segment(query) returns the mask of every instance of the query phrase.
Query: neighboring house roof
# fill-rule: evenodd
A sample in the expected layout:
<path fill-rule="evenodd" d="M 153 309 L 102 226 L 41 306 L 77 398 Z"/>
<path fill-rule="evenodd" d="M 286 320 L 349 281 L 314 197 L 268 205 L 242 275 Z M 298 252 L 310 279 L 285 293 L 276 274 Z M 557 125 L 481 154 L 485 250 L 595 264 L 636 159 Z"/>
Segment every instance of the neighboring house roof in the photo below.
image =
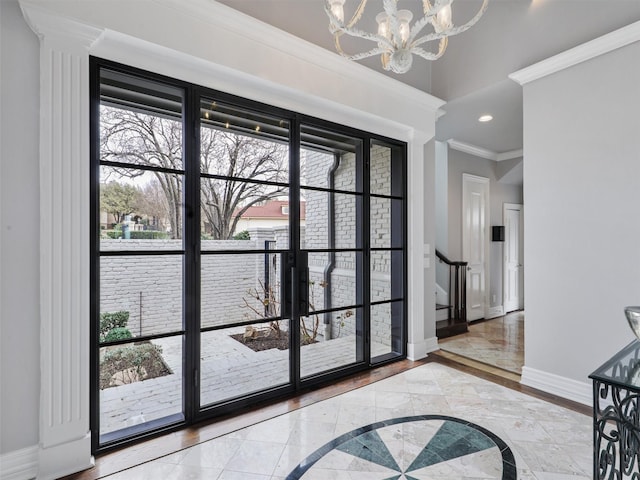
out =
<path fill-rule="evenodd" d="M 244 219 L 285 219 L 289 216 L 288 212 L 289 202 L 288 200 L 270 200 L 261 205 L 255 205 L 248 208 L 241 217 Z M 300 218 L 304 220 L 306 217 L 306 204 L 303 200 L 300 204 L 301 215 Z"/>

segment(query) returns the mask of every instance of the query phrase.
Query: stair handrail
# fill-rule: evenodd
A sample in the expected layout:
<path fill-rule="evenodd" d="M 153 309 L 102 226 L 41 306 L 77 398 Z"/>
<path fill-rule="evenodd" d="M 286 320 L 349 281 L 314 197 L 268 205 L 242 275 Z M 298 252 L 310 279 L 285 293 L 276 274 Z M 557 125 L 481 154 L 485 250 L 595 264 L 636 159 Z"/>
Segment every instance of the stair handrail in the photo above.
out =
<path fill-rule="evenodd" d="M 453 266 L 457 265 L 462 266 L 467 266 L 469 262 L 463 261 L 453 261 L 449 260 L 446 256 L 437 250 L 436 251 L 436 256 L 443 262 L 449 265 L 453 265 Z"/>
<path fill-rule="evenodd" d="M 450 318 L 456 321 L 467 322 L 466 303 L 466 274 L 468 262 L 464 261 L 451 261 L 443 254 L 436 249 L 436 255 L 438 259 L 449 266 L 449 287 L 448 294 L 449 298 L 448 313 Z M 451 301 L 453 296 L 453 304 Z"/>

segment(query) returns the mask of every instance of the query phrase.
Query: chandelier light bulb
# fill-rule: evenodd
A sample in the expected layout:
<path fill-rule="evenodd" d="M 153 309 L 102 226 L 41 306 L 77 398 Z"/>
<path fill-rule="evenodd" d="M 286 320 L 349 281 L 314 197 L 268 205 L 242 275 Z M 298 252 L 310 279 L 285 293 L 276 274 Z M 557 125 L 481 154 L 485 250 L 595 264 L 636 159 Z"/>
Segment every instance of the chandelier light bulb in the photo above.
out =
<path fill-rule="evenodd" d="M 452 9 L 450 4 L 441 8 L 435 17 L 434 27 L 436 31 L 440 32 L 452 27 Z"/>
<path fill-rule="evenodd" d="M 376 21 L 378 24 L 378 35 L 382 36 L 386 38 L 390 39 L 389 16 L 384 12 L 377 14 Z"/>
<path fill-rule="evenodd" d="M 412 12 L 407 10 L 399 10 L 397 13 L 397 19 L 399 26 L 399 32 L 402 43 L 406 43 L 409 37 L 410 33 L 410 23 L 413 17 Z"/>
<path fill-rule="evenodd" d="M 331 0 L 330 7 L 333 14 L 340 22 L 344 22 L 344 8 L 343 6 L 345 2 L 345 0 Z"/>

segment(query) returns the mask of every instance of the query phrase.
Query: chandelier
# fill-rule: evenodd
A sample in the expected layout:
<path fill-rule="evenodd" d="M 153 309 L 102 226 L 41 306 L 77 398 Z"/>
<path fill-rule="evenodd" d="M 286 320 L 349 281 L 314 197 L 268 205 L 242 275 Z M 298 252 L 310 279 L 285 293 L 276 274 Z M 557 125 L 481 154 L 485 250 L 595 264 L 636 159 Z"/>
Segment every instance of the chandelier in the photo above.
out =
<path fill-rule="evenodd" d="M 489 0 L 484 0 L 480 9 L 470 21 L 460 26 L 454 26 L 452 22 L 452 0 L 434 0 L 433 4 L 428 0 L 423 0 L 423 16 L 410 27 L 413 14 L 410 10 L 397 10 L 397 0 L 383 0 L 383 11 L 376 16 L 378 27 L 377 33 L 369 33 L 354 27 L 362 16 L 368 0 L 361 0 L 353 16 L 348 22 L 344 21 L 344 0 L 326 0 L 325 9 L 330 21 L 329 28 L 334 37 L 336 49 L 342 56 L 352 60 L 358 60 L 380 54 L 383 68 L 400 74 L 408 71 L 411 67 L 414 54 L 429 60 L 435 60 L 442 56 L 446 49 L 449 37 L 464 32 L 476 23 L 486 10 Z M 378 45 L 369 51 L 352 55 L 345 53 L 340 44 L 340 37 L 344 34 L 373 41 Z M 422 49 L 426 43 L 438 41 L 438 49 L 435 53 Z M 428 25 L 432 25 L 433 31 L 420 36 L 421 32 Z"/>

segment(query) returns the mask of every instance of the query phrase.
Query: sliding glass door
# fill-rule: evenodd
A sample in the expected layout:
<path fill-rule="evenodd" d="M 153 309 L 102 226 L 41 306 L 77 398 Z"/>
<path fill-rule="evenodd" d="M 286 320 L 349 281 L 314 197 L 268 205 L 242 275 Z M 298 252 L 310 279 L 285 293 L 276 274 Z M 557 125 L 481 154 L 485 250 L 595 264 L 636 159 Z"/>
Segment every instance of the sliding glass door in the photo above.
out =
<path fill-rule="evenodd" d="M 92 429 L 96 451 L 298 391 L 405 355 L 406 334 L 405 145 L 399 142 L 93 58 L 92 85 Z"/>

